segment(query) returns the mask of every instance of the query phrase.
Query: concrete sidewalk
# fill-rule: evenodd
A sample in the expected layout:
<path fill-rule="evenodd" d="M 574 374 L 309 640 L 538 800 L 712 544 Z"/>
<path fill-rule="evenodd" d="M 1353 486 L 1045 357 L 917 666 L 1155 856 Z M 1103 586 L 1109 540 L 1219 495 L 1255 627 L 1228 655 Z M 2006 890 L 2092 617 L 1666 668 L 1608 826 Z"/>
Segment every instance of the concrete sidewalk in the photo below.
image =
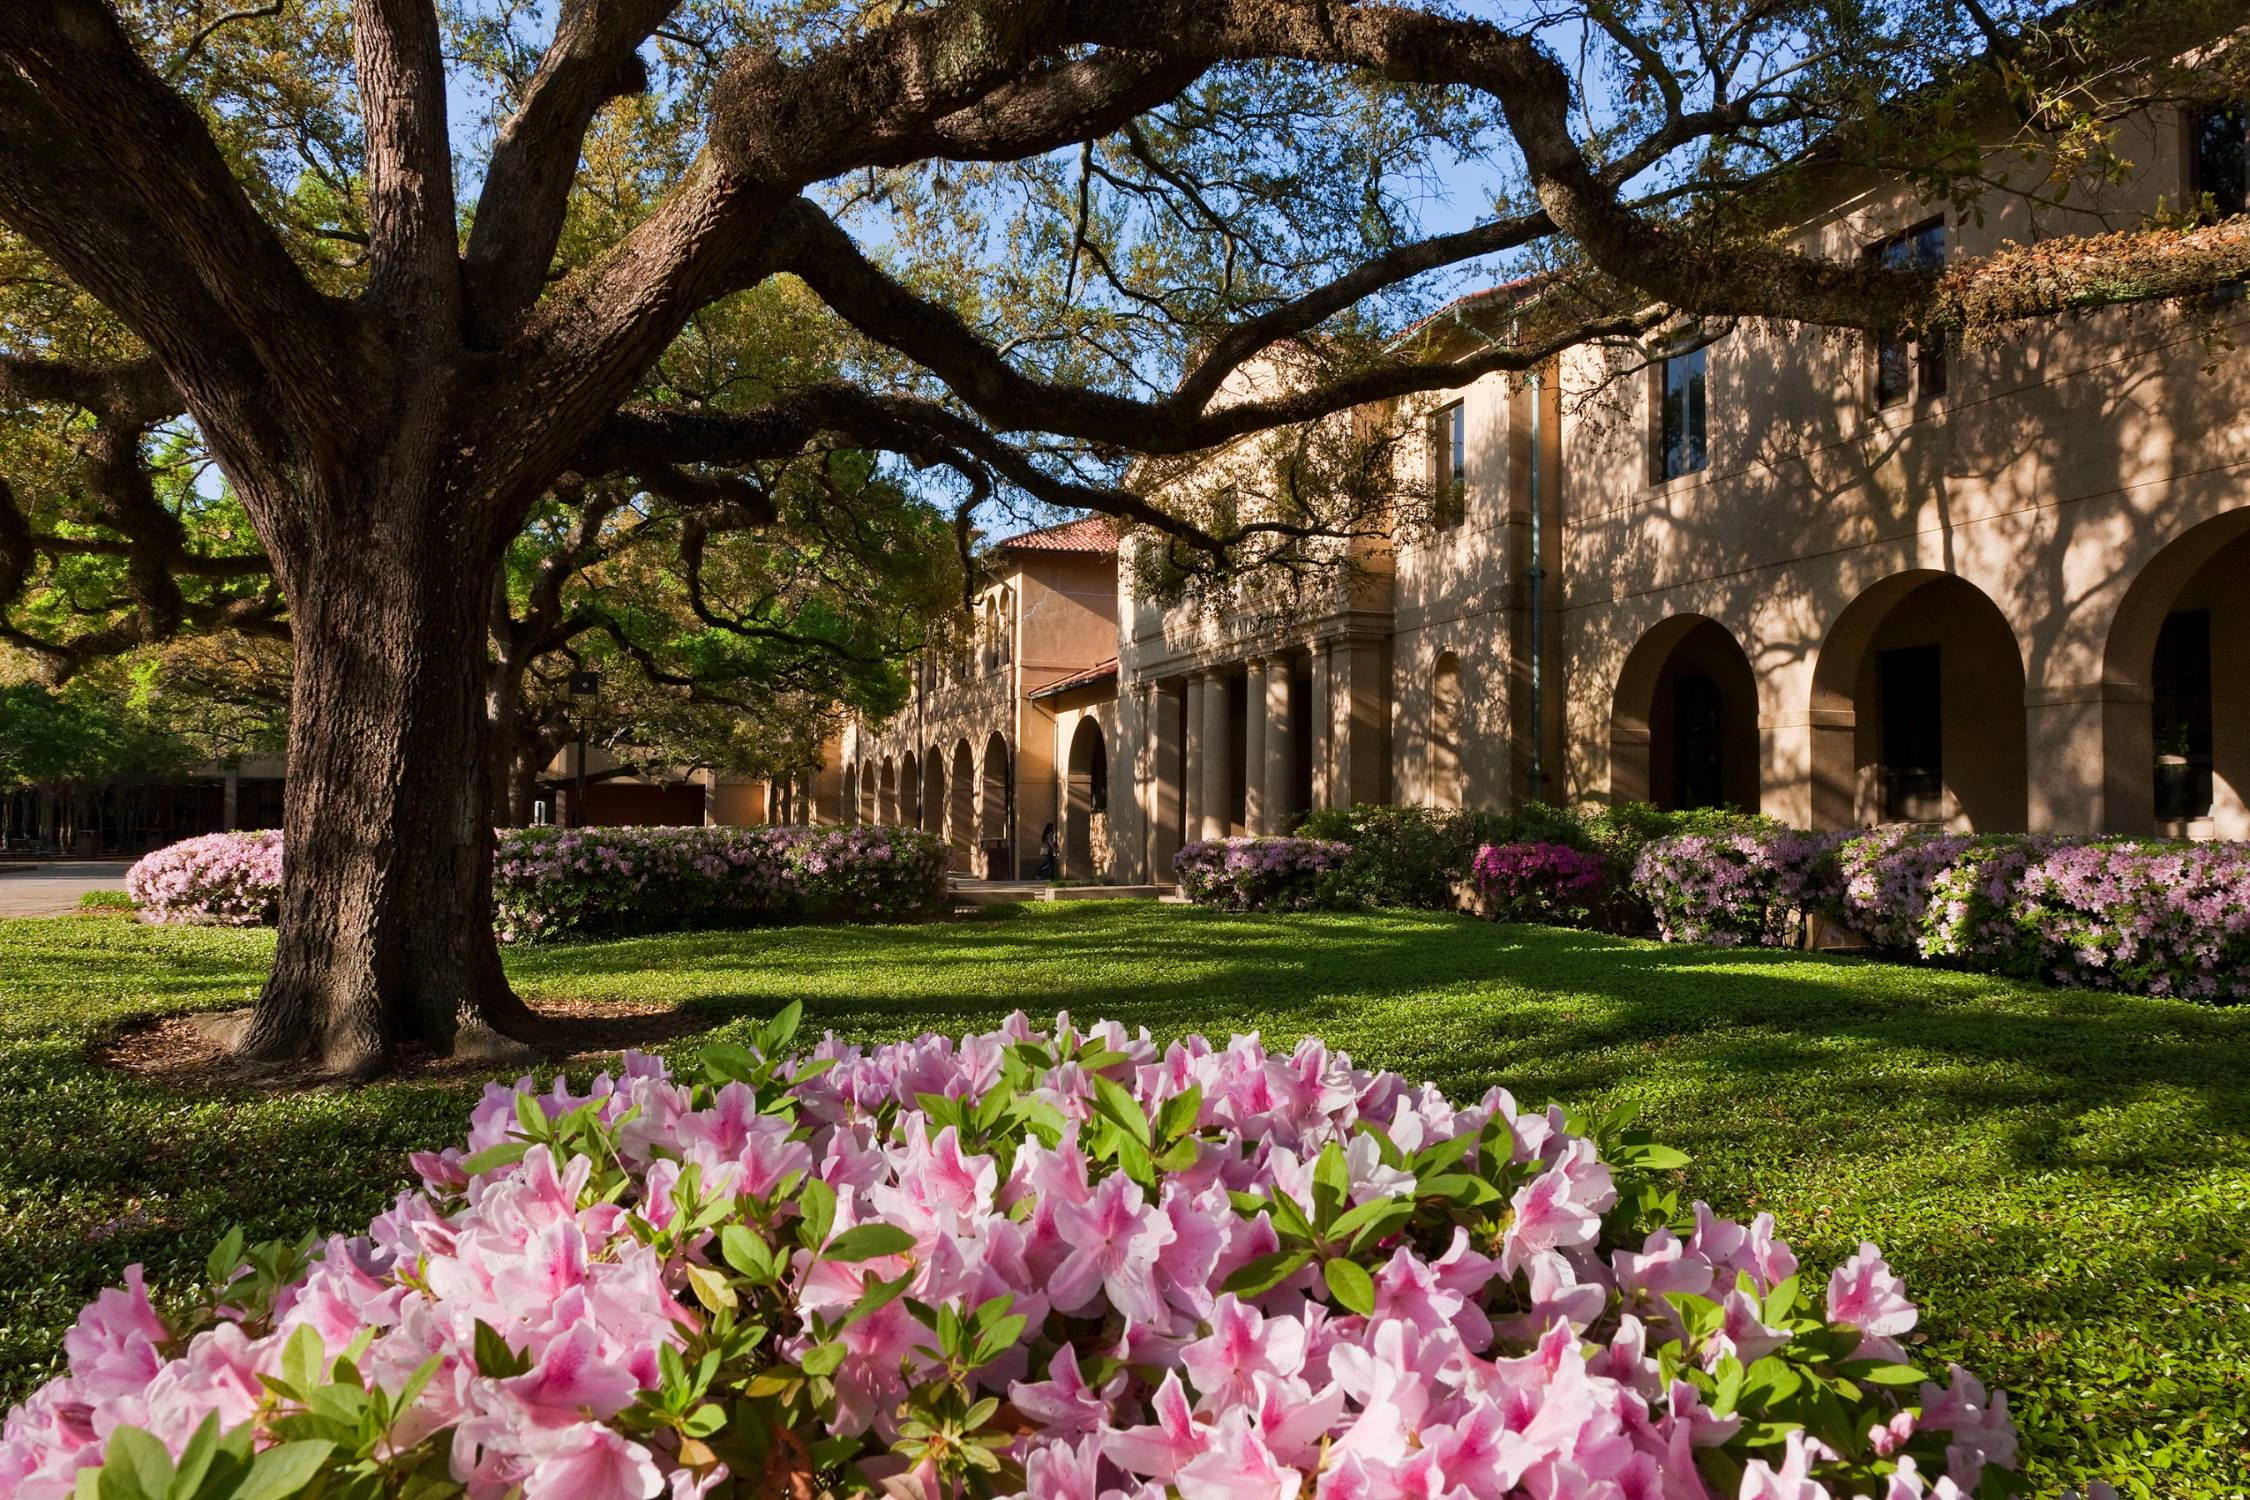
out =
<path fill-rule="evenodd" d="M 124 876 L 133 862 L 128 860 L 71 861 L 21 866 L 0 865 L 0 918 L 57 915 L 77 910 L 80 897 L 90 890 L 125 890 Z"/>

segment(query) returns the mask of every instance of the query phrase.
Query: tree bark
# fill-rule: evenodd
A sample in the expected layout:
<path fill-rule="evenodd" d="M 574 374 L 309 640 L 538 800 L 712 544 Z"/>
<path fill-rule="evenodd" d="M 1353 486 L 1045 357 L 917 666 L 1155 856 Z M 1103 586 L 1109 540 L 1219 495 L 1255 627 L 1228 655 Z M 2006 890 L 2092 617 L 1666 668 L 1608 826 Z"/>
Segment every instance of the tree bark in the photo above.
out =
<path fill-rule="evenodd" d="M 533 1016 L 508 986 L 491 925 L 492 747 L 485 695 L 487 603 L 498 550 L 486 533 L 491 507 L 464 506 L 441 484 L 421 484 L 411 496 L 371 492 L 360 499 L 365 525 L 320 527 L 328 541 L 315 556 L 290 559 L 288 570 L 296 641 L 285 809 L 286 856 L 276 961 L 242 1044 L 243 1055 L 258 1061 L 315 1061 L 331 1072 L 364 1077 L 385 1069 L 401 1043 L 421 1043 L 463 1058 L 528 1056 Z"/>

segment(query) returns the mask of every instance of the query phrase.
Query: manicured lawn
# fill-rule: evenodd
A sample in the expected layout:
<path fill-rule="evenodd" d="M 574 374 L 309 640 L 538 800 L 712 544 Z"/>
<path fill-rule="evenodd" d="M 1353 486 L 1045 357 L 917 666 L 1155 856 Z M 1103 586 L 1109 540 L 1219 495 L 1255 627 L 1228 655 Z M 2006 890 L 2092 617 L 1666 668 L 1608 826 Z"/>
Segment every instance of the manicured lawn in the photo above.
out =
<path fill-rule="evenodd" d="M 1675 948 L 1408 913 L 1258 919 L 1142 905 L 1070 903 L 918 929 L 811 929 L 653 939 L 513 954 L 516 982 L 532 997 L 674 1001 L 724 1024 L 803 998 L 809 1023 L 862 1039 L 988 1026 L 1014 1008 L 1120 1019 L 1158 1033 L 1260 1029 L 1278 1043 L 1315 1031 L 1356 1055 L 1470 1097 L 1499 1081 L 1525 1102 L 1638 1103 L 1661 1136 L 1695 1154 L 1688 1188 L 1726 1211 L 1772 1210 L 1809 1264 L 1825 1270 L 1865 1237 L 1880 1241 L 1922 1305 L 1929 1358 L 1957 1358 L 2012 1395 L 2036 1493 L 2100 1476 L 2132 1495 L 2220 1497 L 2250 1492 L 2250 1013 L 2019 987 L 1973 977 L 1792 955 Z M 256 989 L 270 935 L 141 928 L 117 919 L 0 922 L 0 1393 L 12 1400 L 50 1364 L 75 1307 L 137 1258 L 158 1278 L 185 1273 L 233 1221 L 261 1237 L 359 1225 L 400 1186 L 405 1148 L 447 1142 L 459 1129 L 474 1087 L 391 1086 L 280 1098 L 192 1098 L 112 1075 L 86 1062 L 86 1046 L 135 1013 L 242 1004 Z"/>

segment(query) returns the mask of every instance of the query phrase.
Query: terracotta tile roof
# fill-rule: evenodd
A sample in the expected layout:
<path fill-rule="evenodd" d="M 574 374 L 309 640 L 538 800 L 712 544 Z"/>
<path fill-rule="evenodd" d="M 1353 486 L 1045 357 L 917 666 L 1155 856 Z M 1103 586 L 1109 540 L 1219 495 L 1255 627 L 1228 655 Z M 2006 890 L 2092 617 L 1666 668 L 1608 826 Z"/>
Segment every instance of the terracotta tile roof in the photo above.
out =
<path fill-rule="evenodd" d="M 1117 677 L 1119 669 L 1119 658 L 1114 657 L 1033 690 L 1029 696 L 1035 699 L 1058 695 L 1072 689 L 1097 684 Z"/>
<path fill-rule="evenodd" d="M 1109 516 L 1095 515 L 998 539 L 992 546 L 993 551 L 1020 550 L 1114 555 L 1117 551 L 1116 523 Z"/>

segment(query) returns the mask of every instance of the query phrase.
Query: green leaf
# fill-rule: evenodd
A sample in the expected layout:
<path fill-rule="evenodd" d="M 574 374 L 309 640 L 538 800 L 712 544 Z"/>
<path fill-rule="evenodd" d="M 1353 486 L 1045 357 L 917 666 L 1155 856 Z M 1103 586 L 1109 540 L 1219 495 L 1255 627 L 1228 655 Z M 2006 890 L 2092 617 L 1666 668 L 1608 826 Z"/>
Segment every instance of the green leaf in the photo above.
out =
<path fill-rule="evenodd" d="M 711 1043 L 702 1049 L 698 1057 L 698 1064 L 702 1072 L 711 1082 L 721 1084 L 738 1081 L 748 1082 L 756 1073 L 756 1062 L 749 1050 L 737 1043 Z"/>
<path fill-rule="evenodd" d="M 1766 1299 L 1763 1320 L 1776 1327 L 1784 1326 L 1797 1303 L 1801 1290 L 1801 1276 L 1793 1275 L 1776 1285 Z"/>
<path fill-rule="evenodd" d="M 1268 1291 L 1309 1263 L 1313 1257 L 1310 1250 L 1283 1250 L 1256 1257 L 1226 1277 L 1221 1289 L 1244 1298 L 1254 1297 Z"/>
<path fill-rule="evenodd" d="M 731 1223 L 722 1228 L 720 1236 L 721 1253 L 726 1264 L 756 1284 L 766 1284 L 775 1279 L 769 1250 L 765 1243 L 742 1223 Z"/>
<path fill-rule="evenodd" d="M 799 1211 L 802 1216 L 798 1232 L 799 1240 L 806 1248 L 816 1250 L 826 1243 L 832 1231 L 837 1207 L 837 1198 L 833 1189 L 821 1179 L 808 1177 L 803 1184 L 798 1200 Z"/>
<path fill-rule="evenodd" d="M 1202 1093 L 1199 1085 L 1191 1085 L 1186 1090 L 1164 1101 L 1159 1110 L 1157 1128 L 1160 1139 L 1170 1140 L 1183 1136 L 1194 1129 L 1200 1113 Z"/>
<path fill-rule="evenodd" d="M 845 1262 L 859 1262 L 886 1255 L 905 1253 L 914 1247 L 916 1241 L 910 1233 L 896 1226 L 882 1223 L 866 1223 L 851 1228 L 828 1243 L 822 1254 L 827 1259 Z"/>
<path fill-rule="evenodd" d="M 471 1177 L 520 1161 L 530 1151 L 532 1142 L 518 1140 L 499 1143 L 472 1154 L 461 1162 L 461 1169 Z"/>
<path fill-rule="evenodd" d="M 213 1285 L 222 1287 L 230 1282 L 241 1263 L 245 1236 L 243 1228 L 237 1224 L 227 1232 L 212 1249 L 206 1263 L 207 1280 Z"/>
<path fill-rule="evenodd" d="M 480 1319 L 475 1326 L 474 1352 L 478 1373 L 486 1378 L 501 1379 L 523 1374 L 532 1366 L 529 1358 L 512 1350 L 502 1335 L 489 1324 Z"/>
<path fill-rule="evenodd" d="M 777 1057 L 795 1037 L 800 1027 L 803 1015 L 802 1001 L 792 1001 L 767 1022 L 762 1030 L 762 1050 L 770 1057 Z"/>
<path fill-rule="evenodd" d="M 1912 1365 L 1869 1360 L 1849 1362 L 1842 1367 L 1843 1372 L 1862 1383 L 1882 1387 L 1901 1388 L 1917 1386 L 1928 1378 L 1926 1372 Z"/>
<path fill-rule="evenodd" d="M 848 1352 L 845 1345 L 831 1341 L 815 1345 L 806 1350 L 799 1363 L 804 1372 L 810 1376 L 823 1377 L 831 1375 L 841 1366 Z"/>
<path fill-rule="evenodd" d="M 1324 1227 L 1332 1221 L 1349 1197 L 1349 1168 L 1343 1148 L 1332 1140 L 1319 1154 L 1315 1161 L 1312 1175 L 1314 1216 L 1317 1223 Z"/>
<path fill-rule="evenodd" d="M 713 1312 L 738 1307 L 738 1298 L 732 1286 L 723 1274 L 711 1267 L 691 1264 L 687 1269 L 689 1283 L 698 1301 Z"/>
<path fill-rule="evenodd" d="M 1322 1274 L 1331 1297 L 1338 1305 L 1363 1316 L 1372 1316 L 1375 1305 L 1375 1287 L 1370 1273 L 1355 1262 L 1342 1259 L 1333 1259 L 1323 1263 Z"/>
<path fill-rule="evenodd" d="M 194 1500 L 215 1462 L 222 1455 L 220 1427 L 217 1412 L 208 1412 L 184 1447 L 175 1473 L 168 1487 L 169 1500 Z"/>
<path fill-rule="evenodd" d="M 1150 1121 L 1142 1107 L 1124 1087 L 1105 1077 L 1097 1076 L 1093 1079 L 1095 1092 L 1094 1103 L 1095 1110 L 1130 1134 L 1135 1141 L 1145 1149 L 1152 1144 L 1153 1134 Z"/>
<path fill-rule="evenodd" d="M 123 1425 L 114 1431 L 104 1454 L 100 1491 L 103 1500 L 164 1500 L 175 1471 L 170 1456 L 161 1441 L 145 1429 Z"/>
<path fill-rule="evenodd" d="M 281 1377 L 301 1398 L 321 1384 L 326 1360 L 325 1345 L 319 1335 L 308 1322 L 299 1325 L 285 1343 L 280 1361 Z"/>
<path fill-rule="evenodd" d="M 300 1440 L 278 1444 L 261 1452 L 252 1462 L 249 1472 L 235 1490 L 230 1500 L 283 1500 L 304 1490 L 313 1480 L 336 1445 L 325 1441 Z"/>

